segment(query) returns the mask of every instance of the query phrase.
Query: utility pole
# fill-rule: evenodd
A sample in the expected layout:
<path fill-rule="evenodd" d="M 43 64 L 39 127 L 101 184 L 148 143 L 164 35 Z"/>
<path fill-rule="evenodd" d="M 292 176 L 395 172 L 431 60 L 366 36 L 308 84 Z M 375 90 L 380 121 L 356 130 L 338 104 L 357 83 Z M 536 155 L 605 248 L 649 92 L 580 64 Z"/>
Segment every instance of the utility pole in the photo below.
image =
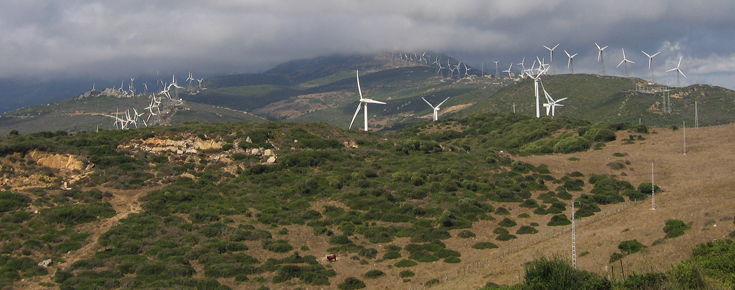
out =
<path fill-rule="evenodd" d="M 698 104 L 696 100 L 695 103 L 695 128 L 698 128 L 699 123 L 698 120 Z"/>
<path fill-rule="evenodd" d="M 686 143 L 686 123 L 684 120 L 683 123 L 683 155 L 686 155 L 687 150 Z"/>
<path fill-rule="evenodd" d="M 574 207 L 575 202 L 579 202 L 577 201 L 573 201 L 572 204 L 572 263 L 574 268 L 577 269 L 577 261 L 576 240 L 576 235 L 575 216 L 575 205 Z"/>
<path fill-rule="evenodd" d="M 652 196 L 652 206 L 651 210 L 656 210 L 655 203 L 655 192 L 654 175 L 654 164 L 652 161 L 652 190 L 651 188 Z"/>

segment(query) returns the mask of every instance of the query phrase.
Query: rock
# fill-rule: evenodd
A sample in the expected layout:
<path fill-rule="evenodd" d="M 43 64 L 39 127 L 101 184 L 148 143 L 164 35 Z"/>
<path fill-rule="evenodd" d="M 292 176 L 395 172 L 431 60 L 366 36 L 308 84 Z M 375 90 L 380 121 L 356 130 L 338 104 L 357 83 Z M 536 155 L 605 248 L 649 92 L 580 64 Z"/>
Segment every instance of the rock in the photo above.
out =
<path fill-rule="evenodd" d="M 247 143 L 252 143 L 252 141 L 250 137 L 248 136 L 245 141 Z"/>
<path fill-rule="evenodd" d="M 53 263 L 52 259 L 47 259 L 45 260 L 44 260 L 38 263 L 37 265 L 41 267 L 47 268 L 49 266 Z"/>
<path fill-rule="evenodd" d="M 270 164 L 274 164 L 276 161 L 276 157 L 274 156 L 272 156 L 268 158 L 266 162 L 266 163 Z"/>
<path fill-rule="evenodd" d="M 274 155 L 271 149 L 265 149 L 263 153 L 263 156 L 269 156 Z"/>

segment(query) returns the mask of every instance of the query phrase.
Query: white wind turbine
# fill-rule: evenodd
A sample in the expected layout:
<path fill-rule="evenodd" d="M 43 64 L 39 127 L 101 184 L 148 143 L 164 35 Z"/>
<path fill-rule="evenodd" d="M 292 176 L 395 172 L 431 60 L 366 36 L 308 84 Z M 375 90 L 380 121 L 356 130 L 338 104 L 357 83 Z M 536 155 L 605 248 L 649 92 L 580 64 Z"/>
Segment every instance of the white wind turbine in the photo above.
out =
<path fill-rule="evenodd" d="M 447 98 L 436 106 L 434 106 L 422 97 L 422 101 L 423 99 L 433 110 L 433 121 L 437 121 L 438 119 L 438 111 L 440 110 L 440 106 L 447 101 L 450 97 Z"/>
<path fill-rule="evenodd" d="M 512 78 L 512 72 L 511 74 L 512 64 L 513 66 L 512 62 L 511 65 L 510 65 L 508 70 L 505 70 L 501 72 L 508 73 L 508 77 L 511 78 Z"/>
<path fill-rule="evenodd" d="M 686 75 L 680 70 L 680 66 L 682 59 L 682 57 L 680 57 L 680 59 L 676 67 L 668 70 L 665 72 L 677 71 L 677 87 L 679 87 L 681 86 L 680 81 L 680 75 L 685 77 L 686 79 Z"/>
<path fill-rule="evenodd" d="M 598 62 L 602 63 L 601 64 L 602 70 L 602 75 L 604 76 L 606 74 L 604 61 L 603 52 L 609 46 L 601 47 L 595 42 L 596 47 L 597 45 L 598 51 Z"/>
<path fill-rule="evenodd" d="M 629 77 L 628 72 L 627 63 L 630 63 L 635 64 L 635 62 L 628 60 L 625 55 L 624 48 L 622 49 L 623 59 L 616 67 L 616 68 L 620 66 L 621 65 L 625 64 L 624 67 L 625 67 L 626 77 Z"/>
<path fill-rule="evenodd" d="M 522 61 L 519 63 L 516 64 L 519 65 L 523 68 L 521 68 L 521 73 L 520 78 L 524 78 L 524 76 L 526 71 L 524 63 L 525 61 L 525 57 L 523 57 Z"/>
<path fill-rule="evenodd" d="M 463 64 L 465 69 L 465 75 L 464 73 L 465 78 L 469 77 L 468 71 L 472 68 L 469 68 L 466 64 L 466 62 Z"/>
<path fill-rule="evenodd" d="M 442 70 L 446 67 L 442 67 L 441 62 L 440 64 L 440 60 L 437 56 L 437 58 L 434 63 L 438 66 L 438 69 L 436 74 L 439 78 L 443 78 L 443 74 Z"/>
<path fill-rule="evenodd" d="M 198 86 L 199 84 L 199 88 L 200 90 L 204 89 L 202 87 L 202 83 L 204 79 L 205 78 L 200 78 L 202 79 L 197 79 L 198 83 L 199 83 Z"/>
<path fill-rule="evenodd" d="M 191 82 L 195 80 L 193 77 L 192 73 L 190 71 L 187 78 L 188 79 L 184 80 L 189 82 L 189 86 L 191 83 Z"/>
<path fill-rule="evenodd" d="M 492 61 L 494 62 L 496 67 L 495 70 L 495 75 L 492 77 L 497 78 L 499 77 L 498 62 L 500 61 Z"/>
<path fill-rule="evenodd" d="M 578 53 L 571 55 L 565 50 L 564 51 L 566 55 L 567 55 L 569 60 L 568 61 L 568 69 L 570 69 L 571 74 L 574 74 L 573 65 L 573 59 Z"/>
<path fill-rule="evenodd" d="M 546 112 L 548 117 L 549 115 L 553 117 L 555 116 L 555 108 L 558 107 L 565 106 L 558 103 L 563 101 L 567 99 L 566 97 L 558 100 L 554 100 L 551 96 L 545 89 L 545 88 L 541 82 L 542 89 L 544 93 L 547 100 L 547 103 L 544 104 L 544 107 L 546 107 Z"/>
<path fill-rule="evenodd" d="M 450 59 L 448 59 L 448 63 L 447 67 L 449 75 L 448 74 L 448 78 L 453 78 L 454 69 L 451 65 L 450 63 Z"/>
<path fill-rule="evenodd" d="M 534 80 L 534 93 L 536 101 L 536 117 L 540 119 L 541 113 L 541 109 L 540 111 L 541 103 L 540 105 L 539 87 L 539 83 L 541 80 L 541 76 L 545 73 L 548 68 L 549 67 L 545 67 L 541 64 L 537 75 L 529 74 L 528 76 Z"/>
<path fill-rule="evenodd" d="M 648 63 L 649 69 L 651 73 L 651 82 L 654 83 L 655 83 L 654 70 L 653 72 L 652 65 L 652 61 L 653 57 L 654 57 L 660 53 L 660 51 L 652 55 L 650 55 L 644 51 L 642 51 L 648 58 L 649 59 Z"/>
<path fill-rule="evenodd" d="M 553 47 L 554 48 L 550 48 L 547 46 L 543 45 L 546 49 L 550 51 L 550 64 L 552 67 L 552 73 L 555 74 L 555 68 L 553 67 L 554 63 L 554 59 L 553 58 L 554 54 L 554 50 L 560 45 L 558 44 Z"/>
<path fill-rule="evenodd" d="M 364 131 L 368 131 L 368 112 L 367 105 L 368 103 L 377 104 L 387 104 L 384 102 L 382 102 L 371 99 L 363 98 L 361 91 L 361 89 L 359 79 L 359 71 L 357 71 L 356 75 L 358 90 L 360 98 L 360 101 L 357 107 L 356 111 L 350 124 L 349 129 L 350 129 L 359 113 L 361 106 L 364 106 Z"/>

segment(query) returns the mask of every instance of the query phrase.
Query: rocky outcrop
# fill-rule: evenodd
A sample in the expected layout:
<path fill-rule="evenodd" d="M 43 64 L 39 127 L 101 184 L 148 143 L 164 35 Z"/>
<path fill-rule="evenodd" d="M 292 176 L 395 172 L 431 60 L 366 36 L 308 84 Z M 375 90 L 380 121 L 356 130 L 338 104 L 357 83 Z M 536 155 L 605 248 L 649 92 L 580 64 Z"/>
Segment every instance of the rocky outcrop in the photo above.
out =
<path fill-rule="evenodd" d="M 80 157 L 72 155 L 64 154 L 50 154 L 34 150 L 29 153 L 29 156 L 34 160 L 36 164 L 54 169 L 67 170 L 80 170 L 84 169 L 84 163 Z"/>
<path fill-rule="evenodd" d="M 176 140 L 153 138 L 150 138 L 129 144 L 127 144 L 118 146 L 122 148 L 136 149 L 149 152 L 156 153 L 167 151 L 179 154 L 195 154 L 200 151 L 204 151 L 212 149 L 221 149 L 224 143 L 213 140 L 203 140 L 199 138 L 180 140 Z"/>

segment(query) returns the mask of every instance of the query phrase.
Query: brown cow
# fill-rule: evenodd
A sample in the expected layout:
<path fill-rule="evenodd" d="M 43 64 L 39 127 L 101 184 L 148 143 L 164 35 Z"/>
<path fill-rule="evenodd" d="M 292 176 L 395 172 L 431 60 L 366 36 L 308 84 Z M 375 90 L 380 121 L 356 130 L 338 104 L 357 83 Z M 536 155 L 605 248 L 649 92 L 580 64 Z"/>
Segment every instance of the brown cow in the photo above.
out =
<path fill-rule="evenodd" d="M 337 260 L 337 255 L 335 254 L 330 254 L 332 255 L 327 255 L 326 258 L 329 262 L 332 262 Z"/>

